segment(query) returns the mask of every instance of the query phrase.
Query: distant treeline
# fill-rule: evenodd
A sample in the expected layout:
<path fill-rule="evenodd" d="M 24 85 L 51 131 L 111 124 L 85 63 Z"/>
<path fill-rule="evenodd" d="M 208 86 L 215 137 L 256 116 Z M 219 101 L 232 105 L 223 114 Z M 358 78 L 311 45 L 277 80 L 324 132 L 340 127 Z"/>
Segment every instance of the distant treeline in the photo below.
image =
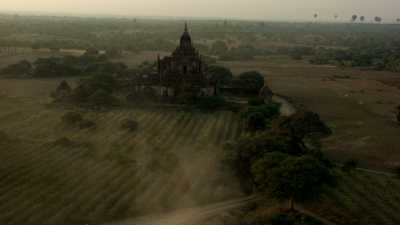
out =
<path fill-rule="evenodd" d="M 53 57 L 45 58 L 40 58 L 32 63 L 26 60 L 23 60 L 15 64 L 10 65 L 1 70 L 0 74 L 15 77 L 68 77 L 98 74 L 123 74 L 127 69 L 126 65 L 122 63 L 109 61 L 106 55 L 84 53 L 86 54 L 78 57 L 74 56 Z"/>
<path fill-rule="evenodd" d="M 400 42 L 398 43 L 393 43 L 389 45 L 385 44 L 370 44 L 366 43 L 355 46 L 348 49 L 337 49 L 319 48 L 315 50 L 314 56 L 310 59 L 310 63 L 317 64 L 332 64 L 340 66 L 355 67 L 359 67 L 372 69 L 377 70 L 383 70 L 395 72 L 400 72 Z"/>
<path fill-rule="evenodd" d="M 150 50 L 161 50 L 170 51 L 174 49 L 183 30 L 183 21 L 175 20 L 160 20 L 124 18 L 88 18 L 37 16 L 0 15 L 0 50 L 12 46 L 35 48 L 46 48 L 59 49 L 63 48 L 84 49 L 92 47 L 99 49 L 117 48 L 123 50 L 137 51 Z M 363 39 L 369 39 L 379 42 L 391 43 L 400 39 L 400 26 L 384 24 L 350 24 L 302 23 L 257 22 L 247 21 L 236 21 L 198 20 L 189 22 L 189 27 L 198 48 L 204 55 L 214 51 L 213 42 L 220 40 L 228 44 L 229 54 L 219 54 L 223 58 L 241 59 L 245 56 L 263 55 L 276 53 L 283 46 L 311 46 L 350 47 L 356 45 Z M 275 46 L 270 44 L 266 46 L 265 43 L 279 43 Z"/>

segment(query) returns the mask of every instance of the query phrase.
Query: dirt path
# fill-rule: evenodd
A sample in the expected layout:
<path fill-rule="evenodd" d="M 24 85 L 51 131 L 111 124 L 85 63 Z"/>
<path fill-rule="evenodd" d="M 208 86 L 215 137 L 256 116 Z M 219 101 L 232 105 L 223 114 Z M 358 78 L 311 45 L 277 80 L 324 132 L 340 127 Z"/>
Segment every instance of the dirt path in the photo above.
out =
<path fill-rule="evenodd" d="M 184 225 L 188 225 L 197 223 L 206 218 L 216 215 L 225 211 L 240 207 L 252 202 L 259 200 L 258 198 L 251 196 L 253 197 L 246 197 L 228 201 L 220 203 L 213 204 L 205 206 L 197 207 L 175 211 L 170 213 L 159 215 L 152 215 L 136 218 L 128 219 L 123 221 L 105 224 L 102 225 Z"/>

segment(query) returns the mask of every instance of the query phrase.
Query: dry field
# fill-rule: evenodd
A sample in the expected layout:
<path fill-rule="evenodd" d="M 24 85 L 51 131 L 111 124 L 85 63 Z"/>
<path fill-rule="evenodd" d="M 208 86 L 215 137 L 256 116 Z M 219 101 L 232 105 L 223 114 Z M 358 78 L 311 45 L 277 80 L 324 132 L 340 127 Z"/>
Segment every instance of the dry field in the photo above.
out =
<path fill-rule="evenodd" d="M 95 224 L 157 212 L 161 212 L 216 202 L 240 196 L 236 181 L 219 168 L 223 143 L 236 137 L 241 133 L 241 126 L 237 115 L 230 112 L 219 112 L 212 114 L 193 113 L 173 110 L 139 109 L 123 109 L 104 112 L 81 111 L 84 117 L 97 123 L 95 129 L 82 129 L 68 127 L 61 123 L 61 116 L 69 110 L 48 106 L 48 94 L 59 81 L 55 80 L 23 80 L 1 79 L 0 84 L 2 92 L 0 99 L 0 138 L 0 157 L 2 161 L 0 165 L 0 225 L 30 225 Z M 121 129 L 121 121 L 128 118 L 139 121 L 139 130 L 131 132 Z"/>
<path fill-rule="evenodd" d="M 396 106 L 400 105 L 400 89 L 383 81 L 394 83 L 393 81 L 400 80 L 400 74 L 387 72 L 365 71 L 354 69 L 343 69 L 331 66 L 315 66 L 299 61 L 290 60 L 284 57 L 274 57 L 255 61 L 243 62 L 226 62 L 221 64 L 231 68 L 236 74 L 249 70 L 258 70 L 264 73 L 267 81 L 274 92 L 288 97 L 298 104 L 302 104 L 307 108 L 319 113 L 323 120 L 327 122 L 334 131 L 334 135 L 325 142 L 326 151 L 332 157 L 339 160 L 344 160 L 352 157 L 360 160 L 363 166 L 378 168 L 392 168 L 400 163 L 400 142 L 399 138 L 400 128 L 395 122 L 395 116 L 394 111 Z"/>

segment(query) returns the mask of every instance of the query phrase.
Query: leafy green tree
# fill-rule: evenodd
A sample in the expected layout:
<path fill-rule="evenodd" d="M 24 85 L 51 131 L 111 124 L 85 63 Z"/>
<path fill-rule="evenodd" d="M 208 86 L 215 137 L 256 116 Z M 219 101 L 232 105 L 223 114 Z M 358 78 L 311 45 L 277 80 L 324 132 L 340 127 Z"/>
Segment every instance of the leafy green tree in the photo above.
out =
<path fill-rule="evenodd" d="M 365 20 L 365 16 L 361 16 L 360 19 L 361 22 L 364 22 Z"/>
<path fill-rule="evenodd" d="M 271 103 L 269 104 L 265 104 L 254 106 L 250 106 L 242 115 L 245 119 L 246 125 L 246 129 L 251 132 L 259 131 L 261 130 L 265 130 L 267 127 L 271 122 L 279 113 L 280 105 L 275 103 Z"/>
<path fill-rule="evenodd" d="M 358 161 L 354 159 L 348 159 L 350 160 L 346 160 L 342 166 L 342 171 L 346 172 L 350 172 L 356 170 L 358 165 Z"/>
<path fill-rule="evenodd" d="M 233 78 L 233 74 L 228 68 L 221 66 L 213 65 L 208 68 L 209 73 L 212 81 L 217 82 L 215 83 L 226 85 L 224 84 L 229 84 L 229 83 Z"/>
<path fill-rule="evenodd" d="M 210 75 L 210 78 L 214 85 L 214 94 L 216 95 L 218 91 L 217 91 L 219 86 L 221 85 L 225 85 L 229 84 L 232 79 L 233 79 L 233 75 L 231 71 L 227 68 L 220 66 L 212 65 L 214 66 L 210 66 L 208 70 Z"/>
<path fill-rule="evenodd" d="M 282 200 L 289 200 L 290 204 L 290 208 L 293 212 L 295 208 L 295 202 L 299 201 L 301 202 L 317 198 L 322 192 L 325 185 L 333 184 L 333 176 L 328 168 L 316 158 L 306 155 L 299 157 L 288 157 L 279 164 L 279 166 L 271 167 L 271 161 L 265 160 L 257 161 L 252 168 L 252 172 L 255 176 L 255 180 L 258 185 L 258 190 L 268 194 L 273 197 Z"/>
<path fill-rule="evenodd" d="M 290 138 L 286 136 L 277 135 L 267 132 L 260 132 L 250 135 L 246 135 L 239 138 L 236 142 L 228 143 L 225 147 L 225 165 L 240 179 L 243 190 L 249 193 L 253 192 L 256 182 L 251 169 L 254 163 L 261 158 L 265 158 L 264 156 L 269 153 L 276 152 L 286 154 L 297 155 L 301 150 L 291 142 Z"/>
<path fill-rule="evenodd" d="M 246 88 L 252 89 L 254 92 L 258 93 L 262 87 L 263 87 L 265 82 L 264 80 L 264 76 L 260 73 L 256 71 L 247 71 L 249 72 L 245 72 L 239 75 L 239 79 L 242 81 Z"/>
<path fill-rule="evenodd" d="M 273 122 L 272 126 L 275 131 L 276 132 L 287 135 L 293 139 L 293 141 L 301 145 L 304 149 L 308 149 L 304 141 L 306 137 L 318 138 L 325 137 L 331 134 L 332 132 L 320 118 L 318 114 L 310 111 L 298 111 L 293 115 L 287 118 L 283 117 L 278 119 Z"/>

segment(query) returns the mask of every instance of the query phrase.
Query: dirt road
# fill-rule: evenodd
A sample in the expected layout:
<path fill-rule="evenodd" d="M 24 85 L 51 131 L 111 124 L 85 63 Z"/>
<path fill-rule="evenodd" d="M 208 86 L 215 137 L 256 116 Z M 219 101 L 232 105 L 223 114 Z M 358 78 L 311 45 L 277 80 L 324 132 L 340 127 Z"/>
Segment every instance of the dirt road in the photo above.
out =
<path fill-rule="evenodd" d="M 246 197 L 228 201 L 209 205 L 205 206 L 197 207 L 175 211 L 170 213 L 159 215 L 152 215 L 136 218 L 129 219 L 122 221 L 112 223 L 104 224 L 105 225 L 184 225 L 188 225 L 197 223 L 211 216 L 216 215 L 225 211 L 240 207 L 252 202 L 259 200 L 259 198 L 253 197 Z"/>

